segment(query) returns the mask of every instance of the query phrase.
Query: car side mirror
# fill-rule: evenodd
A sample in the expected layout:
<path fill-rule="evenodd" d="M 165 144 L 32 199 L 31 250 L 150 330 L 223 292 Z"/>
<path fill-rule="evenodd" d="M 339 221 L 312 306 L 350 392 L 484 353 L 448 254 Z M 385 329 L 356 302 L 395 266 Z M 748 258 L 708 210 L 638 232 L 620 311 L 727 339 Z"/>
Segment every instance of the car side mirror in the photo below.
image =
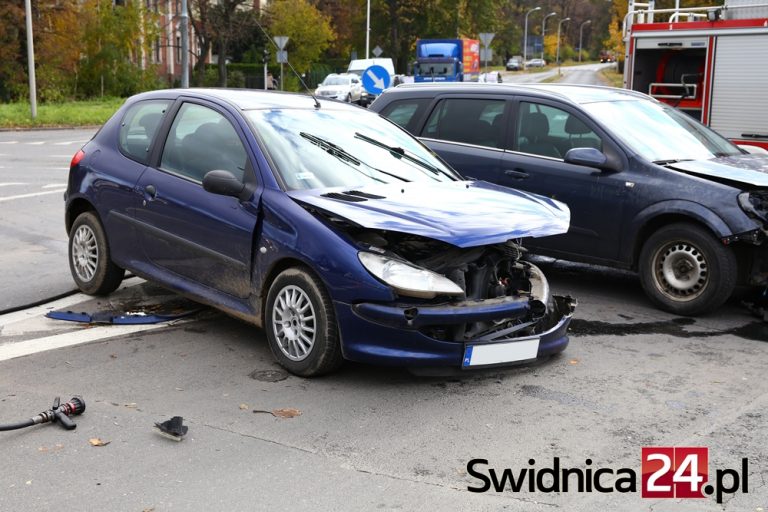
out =
<path fill-rule="evenodd" d="M 608 161 L 608 157 L 602 152 L 597 149 L 588 147 L 584 147 L 580 148 L 575 148 L 571 149 L 565 154 L 564 161 L 571 164 L 580 165 L 605 170 L 614 170 Z"/>
<path fill-rule="evenodd" d="M 214 170 L 205 174 L 203 181 L 203 189 L 214 194 L 237 197 L 239 198 L 245 188 L 245 184 L 236 178 L 231 172 L 224 170 Z"/>

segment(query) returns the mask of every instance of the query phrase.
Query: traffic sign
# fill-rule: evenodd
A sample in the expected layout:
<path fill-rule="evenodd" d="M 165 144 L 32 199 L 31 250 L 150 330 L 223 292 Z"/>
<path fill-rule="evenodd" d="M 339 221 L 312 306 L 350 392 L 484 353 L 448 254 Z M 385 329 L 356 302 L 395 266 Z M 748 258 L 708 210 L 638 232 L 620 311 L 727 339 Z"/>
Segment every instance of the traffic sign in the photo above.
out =
<path fill-rule="evenodd" d="M 276 36 L 273 38 L 276 45 L 278 46 L 279 50 L 284 50 L 289 38 L 288 36 Z"/>
<path fill-rule="evenodd" d="M 383 53 L 383 51 L 381 47 L 377 45 L 372 51 L 373 55 L 377 58 Z"/>
<path fill-rule="evenodd" d="M 279 50 L 276 54 L 276 59 L 278 63 L 287 63 L 288 61 L 288 51 L 286 50 Z"/>
<path fill-rule="evenodd" d="M 495 35 L 495 33 L 479 33 L 479 38 L 483 46 L 488 47 L 491 43 Z"/>
<path fill-rule="evenodd" d="M 362 81 L 363 86 L 368 93 L 375 95 L 381 94 L 383 90 L 389 87 L 391 80 L 389 73 L 384 67 L 378 65 L 374 65 L 369 67 L 363 72 Z"/>

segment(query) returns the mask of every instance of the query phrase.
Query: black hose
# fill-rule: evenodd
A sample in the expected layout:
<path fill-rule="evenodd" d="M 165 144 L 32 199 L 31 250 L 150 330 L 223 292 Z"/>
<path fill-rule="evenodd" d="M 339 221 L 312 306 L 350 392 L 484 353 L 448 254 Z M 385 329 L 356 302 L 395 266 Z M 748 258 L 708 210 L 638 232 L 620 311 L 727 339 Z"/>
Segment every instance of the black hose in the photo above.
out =
<path fill-rule="evenodd" d="M 24 421 L 16 423 L 8 424 L 0 424 L 0 431 L 7 431 L 19 429 L 28 427 L 34 425 L 35 421 L 33 419 L 29 419 Z"/>

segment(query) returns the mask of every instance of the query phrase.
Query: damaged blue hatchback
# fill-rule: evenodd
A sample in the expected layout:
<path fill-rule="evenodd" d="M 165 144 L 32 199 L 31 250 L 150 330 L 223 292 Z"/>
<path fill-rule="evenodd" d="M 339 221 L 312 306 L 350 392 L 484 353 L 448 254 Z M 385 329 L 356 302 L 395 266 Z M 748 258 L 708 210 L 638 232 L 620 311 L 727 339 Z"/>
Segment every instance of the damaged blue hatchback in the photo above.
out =
<path fill-rule="evenodd" d="M 118 287 L 126 270 L 264 328 L 272 352 L 280 364 L 297 375 L 312 376 L 334 371 L 344 359 L 400 366 L 474 368 L 528 361 L 562 351 L 568 343 L 566 332 L 576 302 L 572 298 L 552 295 L 542 271 L 523 259 L 519 239 L 566 233 L 570 215 L 566 206 L 551 199 L 479 181 L 465 181 L 424 146 L 395 125 L 358 107 L 297 95 L 248 91 L 191 89 L 157 91 L 132 97 L 72 159 L 66 196 L 66 227 L 69 234 L 69 259 L 72 276 L 82 292 L 105 295 Z"/>

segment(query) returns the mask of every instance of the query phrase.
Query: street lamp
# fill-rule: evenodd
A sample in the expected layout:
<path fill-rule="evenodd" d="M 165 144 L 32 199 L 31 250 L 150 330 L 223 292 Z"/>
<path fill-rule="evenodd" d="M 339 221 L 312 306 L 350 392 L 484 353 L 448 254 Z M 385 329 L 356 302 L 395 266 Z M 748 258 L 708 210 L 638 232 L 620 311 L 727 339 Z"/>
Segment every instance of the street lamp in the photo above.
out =
<path fill-rule="evenodd" d="M 371 1 L 369 0 L 367 1 L 366 16 L 366 38 L 365 55 L 365 59 L 369 59 L 370 36 L 370 11 Z"/>
<path fill-rule="evenodd" d="M 561 30 L 562 24 L 568 21 L 570 21 L 570 17 L 560 20 L 558 25 L 557 42 L 556 58 L 556 62 L 558 67 L 558 75 L 560 75 L 560 48 Z"/>
<path fill-rule="evenodd" d="M 579 63 L 581 63 L 582 59 L 582 42 L 583 30 L 584 26 L 591 23 L 591 20 L 586 20 L 580 25 L 579 46 Z"/>
<path fill-rule="evenodd" d="M 546 27 L 546 21 L 549 17 L 557 15 L 557 13 L 555 12 L 551 12 L 545 16 L 542 22 L 542 30 L 541 34 L 542 38 L 542 46 L 541 57 L 542 61 L 544 61 L 545 53 L 545 47 L 544 42 Z"/>
<path fill-rule="evenodd" d="M 523 53 L 523 71 L 526 67 L 527 53 L 527 47 L 528 39 L 527 41 L 528 29 L 528 16 L 533 12 L 541 10 L 540 5 L 528 11 L 525 16 Z"/>

